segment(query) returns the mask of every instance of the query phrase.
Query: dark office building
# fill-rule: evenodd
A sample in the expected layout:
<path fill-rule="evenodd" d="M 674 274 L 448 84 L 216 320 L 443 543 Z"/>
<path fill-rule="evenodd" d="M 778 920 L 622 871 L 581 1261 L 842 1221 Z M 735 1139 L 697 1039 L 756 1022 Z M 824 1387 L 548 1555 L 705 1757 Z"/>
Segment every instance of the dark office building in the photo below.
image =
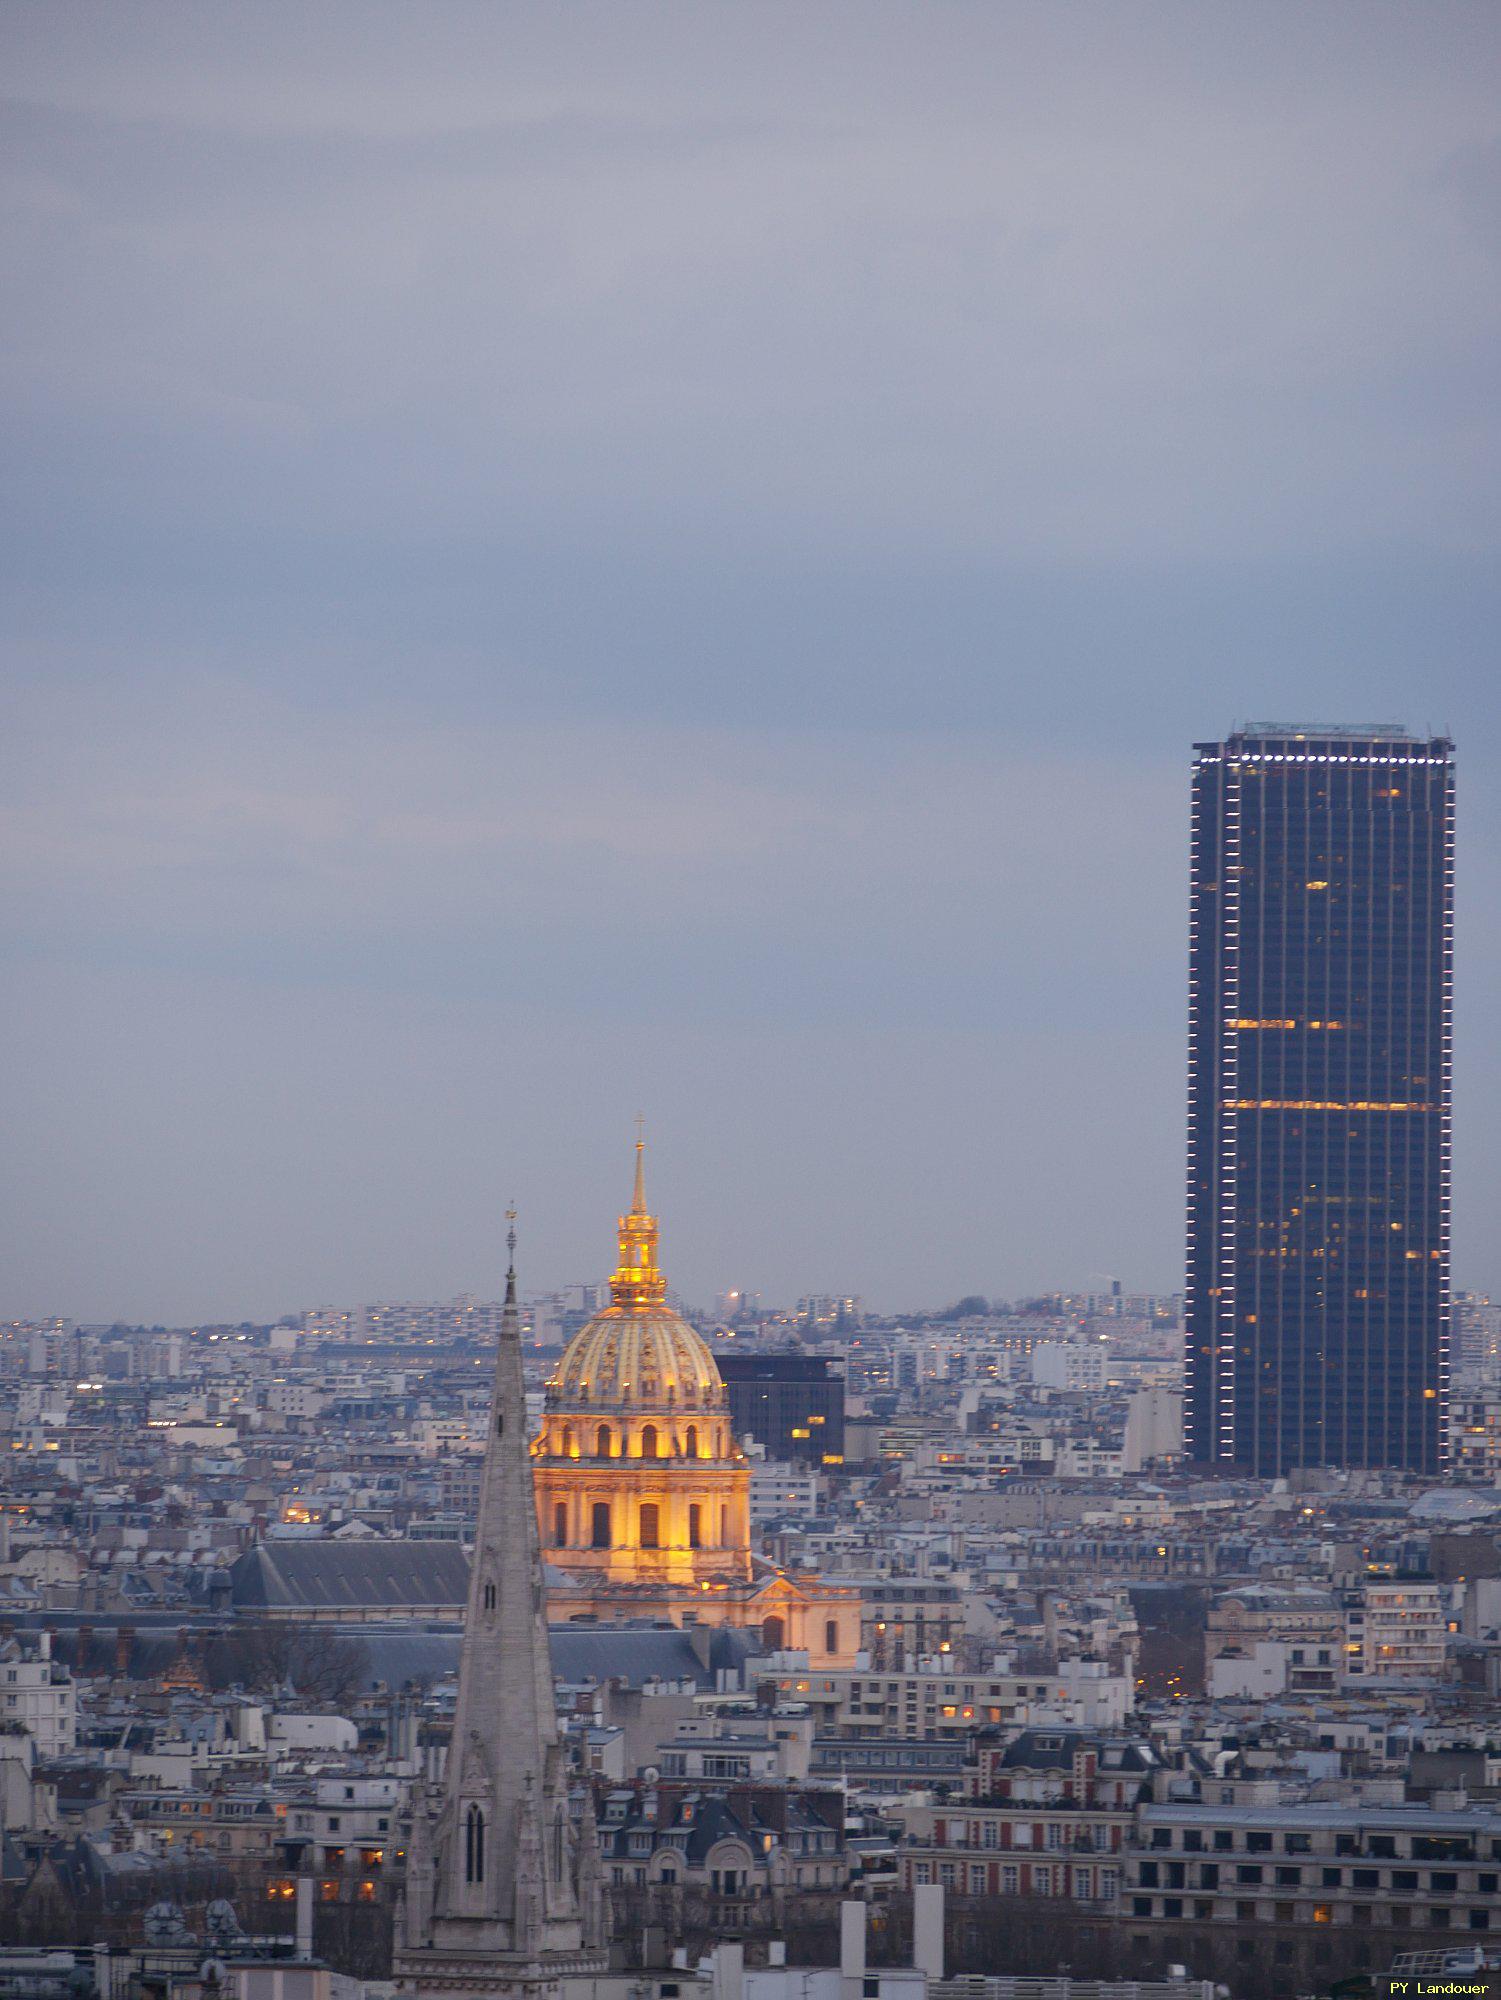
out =
<path fill-rule="evenodd" d="M 824 1358 L 783 1352 L 728 1354 L 718 1351 L 715 1357 L 727 1387 L 732 1423 L 737 1435 L 753 1437 L 765 1445 L 769 1460 L 790 1463 L 842 1463 L 844 1451 L 844 1383 L 841 1365 Z"/>
<path fill-rule="evenodd" d="M 1186 1423 L 1189 1456 L 1271 1477 L 1300 1466 L 1438 1468 L 1446 1414 L 1449 1318 L 1450 1118 L 1452 980 L 1453 744 L 1385 728 L 1298 729 L 1266 726 L 1196 747 L 1193 784 Z"/>

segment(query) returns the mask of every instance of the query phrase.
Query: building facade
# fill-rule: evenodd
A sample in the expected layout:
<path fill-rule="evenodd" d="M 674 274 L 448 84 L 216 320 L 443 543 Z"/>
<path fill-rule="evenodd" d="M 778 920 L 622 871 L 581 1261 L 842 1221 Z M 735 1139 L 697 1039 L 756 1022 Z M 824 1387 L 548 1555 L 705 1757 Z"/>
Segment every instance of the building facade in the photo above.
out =
<path fill-rule="evenodd" d="M 540 1530 L 552 1560 L 579 1576 L 616 1584 L 669 1583 L 692 1586 L 750 1578 L 749 1465 L 733 1433 L 723 1381 L 705 1342 L 665 1301 L 666 1281 L 657 1264 L 658 1223 L 646 1210 L 642 1149 L 638 1144 L 634 1201 L 619 1223 L 619 1265 L 610 1282 L 611 1304 L 586 1324 L 569 1344 L 547 1388 L 543 1426 L 532 1448 Z"/>
<path fill-rule="evenodd" d="M 1383 728 L 1308 730 L 1267 726 L 1197 747 L 1193 777 L 1185 1444 L 1191 1458 L 1274 1478 L 1300 1466 L 1392 1467 L 1432 1474 L 1440 1463 L 1448 1362 L 1454 777 L 1452 744 Z"/>
<path fill-rule="evenodd" d="M 1475 1934 L 1501 1927 L 1501 1818 L 1489 1804 L 1450 1812 L 1415 1804 L 1388 1808 L 1309 1804 L 1258 1809 L 1162 1803 L 1142 1807 L 1123 1885 L 1130 1915 L 1195 1925 L 1207 1923 L 1378 1927 Z"/>
<path fill-rule="evenodd" d="M 844 1379 L 828 1358 L 773 1351 L 765 1354 L 742 1353 L 722 1354 L 716 1359 L 728 1393 L 731 1420 L 737 1435 L 753 1437 L 764 1445 L 769 1459 L 782 1463 L 841 1464 L 844 1456 Z"/>

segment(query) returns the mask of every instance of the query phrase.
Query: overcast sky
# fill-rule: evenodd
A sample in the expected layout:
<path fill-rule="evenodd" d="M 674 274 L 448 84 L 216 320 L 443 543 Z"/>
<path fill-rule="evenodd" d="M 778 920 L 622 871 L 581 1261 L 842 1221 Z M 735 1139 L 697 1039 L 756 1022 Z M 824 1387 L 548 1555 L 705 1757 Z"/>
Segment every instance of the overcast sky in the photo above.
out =
<path fill-rule="evenodd" d="M 1501 1287 L 1497 487 L 1501 15 L 1492 4 L 824 4 L 18 5 L 0 7 L 5 488 L 0 893 L 6 1314 L 237 1320 L 324 1302 L 496 1291 L 506 1201 L 521 1208 L 523 1284 L 536 1289 L 603 1272 L 643 1110 L 668 1274 L 681 1289 L 855 1290 L 890 1308 L 1101 1281 L 1168 1290 L 1180 1283 L 1189 746 L 1247 719 L 1394 720 L 1455 733 L 1461 761 L 1457 1280 Z"/>

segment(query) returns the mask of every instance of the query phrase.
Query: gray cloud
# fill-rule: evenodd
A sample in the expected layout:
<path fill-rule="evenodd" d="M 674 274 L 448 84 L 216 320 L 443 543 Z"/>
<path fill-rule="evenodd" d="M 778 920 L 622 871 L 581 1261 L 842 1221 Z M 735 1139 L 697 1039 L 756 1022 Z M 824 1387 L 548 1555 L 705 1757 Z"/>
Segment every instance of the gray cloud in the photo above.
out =
<path fill-rule="evenodd" d="M 896 1300 L 1069 1281 L 1103 1269 L 1170 1286 L 1179 1226 L 1184 769 L 1188 743 L 1255 713 L 1384 715 L 1457 731 L 1464 758 L 1461 1190 L 1474 1217 L 1497 1198 L 1487 902 L 1495 887 L 1497 174 L 1496 15 L 1481 6 L 823 7 L 93 9 L 63 3 L 6 16 L 0 232 L 11 280 L 0 389 L 12 478 L 0 545 L 7 714 L 0 968 L 29 1056 L 10 1105 L 14 1308 L 183 1314 L 274 1309 L 304 1297 L 484 1284 L 498 1199 L 530 1184 L 538 1279 L 581 1272 L 617 1199 L 611 1148 L 642 1098 L 661 1120 L 685 1281 L 860 1286 Z"/>

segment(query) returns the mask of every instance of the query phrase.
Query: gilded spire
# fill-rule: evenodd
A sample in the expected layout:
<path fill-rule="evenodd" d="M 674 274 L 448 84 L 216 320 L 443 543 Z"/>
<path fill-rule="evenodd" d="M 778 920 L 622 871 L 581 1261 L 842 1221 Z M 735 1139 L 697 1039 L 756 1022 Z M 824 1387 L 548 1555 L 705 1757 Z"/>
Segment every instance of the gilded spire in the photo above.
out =
<path fill-rule="evenodd" d="M 644 1118 L 638 1113 L 637 1124 L 635 1178 L 631 1213 L 635 1215 L 646 1215 L 646 1207 L 644 1181 Z"/>
<path fill-rule="evenodd" d="M 630 1312 L 642 1312 L 660 1307 L 665 1300 L 666 1280 L 657 1267 L 658 1224 L 656 1218 L 647 1212 L 644 1182 L 644 1138 L 640 1134 L 641 1122 L 638 1118 L 633 1198 L 629 1212 L 618 1219 L 619 1266 L 609 1281 L 614 1307 Z"/>

